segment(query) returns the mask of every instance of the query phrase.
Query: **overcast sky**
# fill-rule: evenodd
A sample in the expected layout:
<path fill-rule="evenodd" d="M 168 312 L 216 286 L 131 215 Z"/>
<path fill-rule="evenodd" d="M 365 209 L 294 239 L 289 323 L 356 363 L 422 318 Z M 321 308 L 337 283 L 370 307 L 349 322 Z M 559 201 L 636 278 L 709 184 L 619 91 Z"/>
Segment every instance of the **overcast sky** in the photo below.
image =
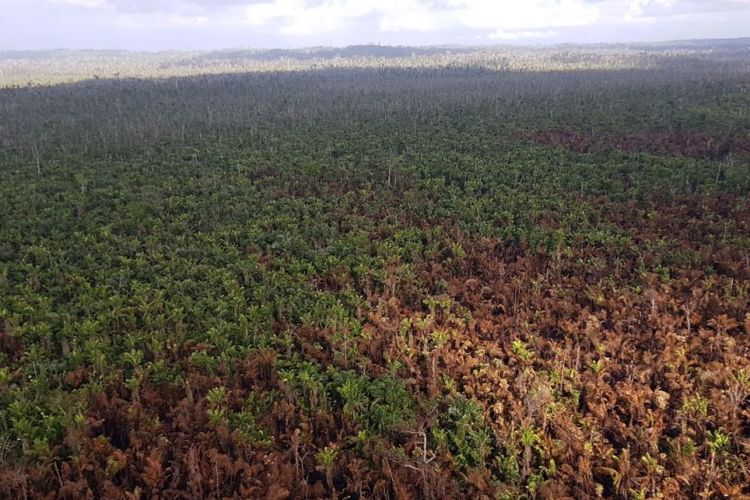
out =
<path fill-rule="evenodd" d="M 750 0 L 0 0 L 0 49 L 87 48 L 119 48 L 141 50 L 184 49 L 208 49 L 238 47 L 297 47 L 322 45 L 337 46 L 372 43 L 400 45 L 464 44 L 596 42 L 647 41 L 750 36 Z"/>

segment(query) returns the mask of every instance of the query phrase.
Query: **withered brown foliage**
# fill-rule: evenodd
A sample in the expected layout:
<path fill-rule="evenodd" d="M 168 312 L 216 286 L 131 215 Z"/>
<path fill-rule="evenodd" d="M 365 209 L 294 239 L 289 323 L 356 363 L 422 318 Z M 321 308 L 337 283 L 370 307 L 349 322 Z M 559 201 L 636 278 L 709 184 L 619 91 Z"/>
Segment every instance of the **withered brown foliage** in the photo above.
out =
<path fill-rule="evenodd" d="M 520 246 L 488 238 L 473 239 L 460 231 L 450 230 L 466 253 L 461 259 L 417 263 L 415 270 L 420 290 L 408 292 L 403 281 L 370 296 L 364 336 L 356 342 L 363 371 L 377 377 L 384 372 L 385 360 L 399 360 L 399 375 L 414 393 L 433 398 L 454 390 L 478 402 L 497 442 L 513 442 L 520 427 L 535 428 L 541 442 L 527 454 L 523 476 L 552 460 L 558 467 L 536 492 L 544 498 L 625 497 L 634 490 L 686 499 L 698 494 L 750 495 L 747 446 L 750 435 L 750 395 L 737 387 L 736 375 L 750 369 L 749 298 L 735 292 L 750 280 L 744 254 L 715 242 L 719 228 L 706 224 L 694 211 L 713 210 L 747 228 L 750 218 L 747 205 L 727 211 L 732 198 L 684 198 L 670 206 L 615 204 L 593 199 L 602 216 L 628 230 L 636 242 L 668 234 L 682 248 L 697 251 L 701 266 L 679 268 L 668 282 L 646 272 L 641 291 L 632 286 L 642 268 L 663 257 L 634 245 L 614 254 L 610 248 L 579 245 L 571 256 L 534 254 Z M 261 351 L 239 363 L 230 378 L 201 376 L 185 360 L 186 390 L 145 385 L 136 399 L 124 388 L 92 397 L 82 431 L 66 436 L 66 444 L 77 452 L 72 460 L 2 472 L 2 494 L 56 498 L 191 498 L 394 497 L 398 498 L 496 495 L 504 489 L 491 476 L 491 467 L 474 467 L 464 473 L 457 469 L 447 448 L 427 450 L 435 459 L 421 458 L 424 435 L 406 430 L 393 437 L 408 453 L 402 457 L 387 448 L 356 450 L 345 438 L 358 427 L 340 410 L 330 413 L 308 412 L 278 375 L 274 351 Z M 212 423 L 206 414 L 208 390 L 222 384 L 228 387 L 227 407 L 238 406 L 252 391 L 284 394 L 259 421 L 273 437 L 273 446 L 253 445 L 221 423 Z M 317 342 L 326 346 L 318 355 L 320 362 L 342 365 L 331 349 L 330 332 L 310 330 L 297 335 L 300 352 L 320 351 L 306 346 Z M 313 452 L 332 443 L 340 445 L 330 485 Z M 701 445 L 719 428 L 732 435 L 732 453 L 719 456 Z M 408 294 L 446 299 L 445 306 L 427 310 Z M 416 429 L 437 425 L 437 415 L 425 410 Z M 521 341 L 534 353 L 525 360 L 514 349 L 514 341 Z M 444 343 L 430 348 L 435 332 L 451 332 Z M 86 374 L 74 372 L 67 379 L 77 386 Z M 711 412 L 690 405 L 703 397 Z M 201 348 L 185 346 L 180 357 Z M 412 320 L 406 332 L 400 327 L 405 319 Z M 443 382 L 448 378 L 456 382 L 449 390 Z M 595 261 L 604 262 L 599 270 L 590 265 Z M 718 271 L 706 275 L 707 265 Z"/>

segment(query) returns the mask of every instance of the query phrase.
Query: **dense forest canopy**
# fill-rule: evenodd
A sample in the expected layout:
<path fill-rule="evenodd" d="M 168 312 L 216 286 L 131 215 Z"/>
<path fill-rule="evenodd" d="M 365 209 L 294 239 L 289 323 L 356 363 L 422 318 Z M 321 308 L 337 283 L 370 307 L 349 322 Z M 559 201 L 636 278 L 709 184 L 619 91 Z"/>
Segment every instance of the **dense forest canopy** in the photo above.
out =
<path fill-rule="evenodd" d="M 359 46 L 340 49 L 150 53 L 69 51 L 0 52 L 0 496 L 50 497 L 487 498 L 677 498 L 750 496 L 750 40 L 656 44 L 509 48 Z"/>

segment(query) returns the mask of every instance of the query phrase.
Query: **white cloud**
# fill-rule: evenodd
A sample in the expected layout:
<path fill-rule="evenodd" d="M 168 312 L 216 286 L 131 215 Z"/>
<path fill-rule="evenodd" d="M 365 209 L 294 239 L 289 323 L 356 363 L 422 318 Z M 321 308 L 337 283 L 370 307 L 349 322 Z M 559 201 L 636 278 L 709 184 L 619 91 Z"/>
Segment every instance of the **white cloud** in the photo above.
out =
<path fill-rule="evenodd" d="M 601 17 L 600 5 L 580 0 L 527 0 L 523 1 L 503 0 L 450 0 L 448 3 L 458 23 L 469 28 L 501 31 L 510 33 L 562 27 L 584 26 L 594 23 Z"/>
<path fill-rule="evenodd" d="M 343 0 L 327 0 L 316 5 L 304 0 L 276 0 L 271 2 L 266 2 L 250 5 L 245 8 L 244 15 L 245 22 L 250 25 L 259 26 L 277 22 L 281 23 L 281 33 L 288 35 L 306 35 L 324 32 L 330 32 L 345 28 L 347 21 L 363 17 L 371 13 L 375 8 L 376 2 L 368 0 L 354 2 Z"/>
<path fill-rule="evenodd" d="M 92 9 L 96 9 L 105 8 L 109 7 L 107 0 L 47 0 L 48 3 L 68 5 L 69 6 L 87 8 Z"/>
<path fill-rule="evenodd" d="M 600 13 L 598 6 L 582 0 L 527 0 L 523 2 L 512 0 L 449 0 L 438 3 L 422 0 L 357 0 L 325 0 L 316 4 L 303 0 L 274 0 L 248 6 L 245 10 L 245 21 L 251 25 L 263 25 L 270 22 L 279 23 L 283 34 L 302 35 L 343 30 L 353 21 L 370 16 L 376 18 L 379 30 L 385 32 L 416 31 L 427 32 L 445 29 L 467 28 L 485 30 L 511 36 L 516 31 L 522 38 L 548 28 L 590 25 L 598 20 Z"/>
<path fill-rule="evenodd" d="M 153 45 L 177 47 L 185 40 L 190 47 L 228 45 L 297 46 L 309 44 L 388 43 L 400 44 L 465 43 L 475 40 L 540 40 L 545 42 L 580 41 L 653 40 L 668 38 L 725 37 L 750 36 L 750 0 L 0 0 L 0 48 L 46 45 L 61 46 L 122 46 L 122 40 L 131 40 L 124 46 L 149 47 Z M 159 35 L 162 29 L 171 29 L 170 35 Z M 200 29 L 201 37 L 196 37 L 193 28 Z M 117 30 L 128 31 L 116 39 Z M 149 37 L 138 38 L 138 34 L 149 32 Z"/>
<path fill-rule="evenodd" d="M 204 16 L 195 16 L 176 14 L 164 16 L 158 16 L 143 14 L 127 14 L 118 18 L 117 24 L 129 30 L 136 30 L 148 28 L 166 28 L 189 27 L 195 28 L 207 26 L 211 24 L 211 18 Z"/>
<path fill-rule="evenodd" d="M 517 31 L 509 32 L 498 30 L 489 35 L 487 38 L 495 40 L 516 40 L 521 39 L 542 38 L 554 36 L 556 32 L 551 30 L 543 31 Z"/>
<path fill-rule="evenodd" d="M 120 0 L 45 0 L 49 3 L 92 9 L 109 9 L 119 14 L 118 23 L 135 30 L 140 21 L 149 27 L 232 26 L 245 25 L 268 28 L 284 36 L 300 37 L 355 30 L 363 24 L 381 33 L 463 31 L 485 38 L 506 40 L 550 37 L 560 29 L 604 25 L 652 23 L 659 19 L 692 13 L 749 9 L 750 0 L 448 0 Z"/>
<path fill-rule="evenodd" d="M 371 0 L 365 0 L 354 2 L 343 0 L 327 0 L 318 5 L 310 6 L 302 6 L 291 14 L 284 17 L 284 25 L 280 33 L 287 35 L 307 35 L 337 31 L 347 28 L 350 21 L 361 18 L 373 12 L 375 8 L 375 2 Z"/>
<path fill-rule="evenodd" d="M 645 17 L 643 18 L 652 17 L 647 15 L 647 12 L 655 8 L 668 8 L 672 7 L 677 3 L 676 0 L 630 0 L 630 3 L 628 11 L 626 15 L 627 20 L 632 20 L 638 18 Z"/>
<path fill-rule="evenodd" d="M 275 0 L 251 5 L 245 8 L 244 17 L 247 24 L 257 26 L 273 23 L 281 23 L 280 33 L 287 35 L 307 35 L 344 30 L 350 28 L 352 22 L 370 17 L 377 20 L 377 25 L 380 31 L 388 32 L 411 31 L 434 31 L 446 25 L 441 16 L 442 11 L 432 11 L 427 4 L 418 0 L 325 0 L 316 4 L 303 0 Z"/>
<path fill-rule="evenodd" d="M 278 0 L 274 2 L 259 3 L 249 6 L 245 9 L 245 20 L 247 24 L 254 25 L 261 25 L 281 19 L 286 19 L 294 17 L 296 13 L 303 11 L 305 6 L 303 0 Z"/>
<path fill-rule="evenodd" d="M 404 0 L 393 2 L 380 2 L 378 10 L 380 31 L 387 32 L 412 31 L 423 32 L 436 31 L 450 26 L 450 20 L 445 10 L 431 6 L 426 2 L 421 2 L 417 0 Z"/>

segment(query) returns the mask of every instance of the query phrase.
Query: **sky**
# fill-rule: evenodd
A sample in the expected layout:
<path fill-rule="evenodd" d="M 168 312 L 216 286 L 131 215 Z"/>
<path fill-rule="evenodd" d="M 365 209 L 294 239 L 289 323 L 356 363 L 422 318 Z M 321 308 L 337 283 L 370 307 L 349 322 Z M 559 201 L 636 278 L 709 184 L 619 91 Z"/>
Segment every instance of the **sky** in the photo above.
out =
<path fill-rule="evenodd" d="M 0 50 L 67 48 L 74 49 L 189 50 L 249 47 L 258 48 L 286 48 L 320 46 L 341 46 L 371 43 L 393 45 L 453 45 L 508 44 L 540 45 L 560 43 L 623 42 L 750 37 L 750 0 L 0 0 Z"/>

